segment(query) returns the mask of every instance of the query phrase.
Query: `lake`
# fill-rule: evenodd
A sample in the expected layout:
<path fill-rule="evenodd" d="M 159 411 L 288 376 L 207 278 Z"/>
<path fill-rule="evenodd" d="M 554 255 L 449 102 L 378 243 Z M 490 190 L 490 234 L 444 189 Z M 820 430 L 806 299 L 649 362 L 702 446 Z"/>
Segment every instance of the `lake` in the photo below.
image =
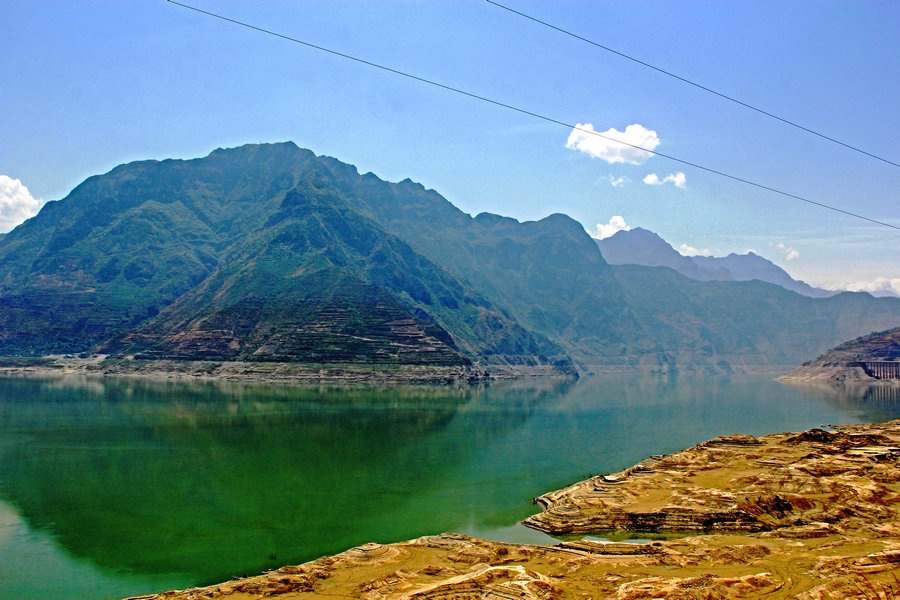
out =
<path fill-rule="evenodd" d="M 606 377 L 571 382 L 523 381 L 464 387 L 312 387 L 160 382 L 117 379 L 0 379 L 0 599 L 108 599 L 215 582 L 339 552 L 372 540 L 384 543 L 450 531 L 509 541 L 543 541 L 543 536 L 516 524 L 535 510 L 531 498 L 596 473 L 619 471 L 652 454 L 671 453 L 718 435 L 742 432 L 756 435 L 832 424 L 883 421 L 900 417 L 900 395 L 896 389 L 860 396 L 796 388 L 773 382 L 770 376 L 700 377 Z"/>

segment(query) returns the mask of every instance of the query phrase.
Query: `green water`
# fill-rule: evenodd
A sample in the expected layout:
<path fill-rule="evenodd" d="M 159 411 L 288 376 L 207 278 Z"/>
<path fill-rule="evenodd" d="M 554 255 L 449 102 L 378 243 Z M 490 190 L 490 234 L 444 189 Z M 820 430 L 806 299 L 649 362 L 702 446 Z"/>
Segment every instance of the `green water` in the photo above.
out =
<path fill-rule="evenodd" d="M 761 434 L 831 424 L 886 420 L 900 416 L 900 400 L 895 392 L 862 398 L 786 387 L 765 377 L 632 379 L 624 377 L 583 380 L 576 383 L 522 382 L 472 387 L 324 388 L 201 384 L 189 385 L 111 380 L 0 380 L 0 599 L 111 598 L 215 582 L 337 552 L 369 541 L 390 542 L 448 530 L 516 542 L 542 539 L 515 523 L 533 512 L 531 498 L 594 473 L 618 471 L 652 454 L 672 452 L 723 433 Z"/>

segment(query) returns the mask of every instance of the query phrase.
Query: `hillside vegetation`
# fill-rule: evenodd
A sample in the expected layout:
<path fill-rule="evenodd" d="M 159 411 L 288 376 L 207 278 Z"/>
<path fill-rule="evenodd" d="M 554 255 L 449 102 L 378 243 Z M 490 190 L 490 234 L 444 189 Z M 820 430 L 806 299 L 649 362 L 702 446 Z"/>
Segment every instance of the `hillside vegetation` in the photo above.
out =
<path fill-rule="evenodd" d="M 408 180 L 394 184 L 288 142 L 218 150 L 200 159 L 134 162 L 86 180 L 62 200 L 48 203 L 39 214 L 0 239 L 0 355 L 36 356 L 67 353 L 104 353 L 141 359 L 433 365 L 527 365 L 571 369 L 622 368 L 726 370 L 751 366 L 794 364 L 845 339 L 900 324 L 900 299 L 849 293 L 815 300 L 763 282 L 694 281 L 664 267 L 609 266 L 581 224 L 559 213 L 531 223 L 485 213 L 471 218 L 434 191 Z"/>

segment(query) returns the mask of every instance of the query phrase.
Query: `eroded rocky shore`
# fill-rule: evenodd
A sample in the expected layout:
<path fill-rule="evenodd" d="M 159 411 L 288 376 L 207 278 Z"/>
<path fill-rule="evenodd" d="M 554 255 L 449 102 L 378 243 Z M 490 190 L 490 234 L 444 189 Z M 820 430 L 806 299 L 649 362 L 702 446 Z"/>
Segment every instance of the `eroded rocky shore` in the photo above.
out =
<path fill-rule="evenodd" d="M 527 525 L 556 534 L 579 534 L 555 546 L 504 544 L 446 533 L 390 545 L 369 544 L 298 566 L 289 566 L 258 576 L 207 587 L 140 597 L 145 600 L 183 600 L 205 598 L 364 598 L 373 599 L 426 598 L 616 598 L 622 600 L 645 598 L 722 598 L 889 599 L 900 594 L 900 420 L 884 424 L 846 426 L 754 438 L 746 435 L 723 436 L 672 455 L 653 457 L 621 473 L 594 477 L 538 499 L 545 510 L 525 521 Z M 609 542 L 601 538 L 643 533 L 670 534 L 667 539 L 645 543 Z"/>

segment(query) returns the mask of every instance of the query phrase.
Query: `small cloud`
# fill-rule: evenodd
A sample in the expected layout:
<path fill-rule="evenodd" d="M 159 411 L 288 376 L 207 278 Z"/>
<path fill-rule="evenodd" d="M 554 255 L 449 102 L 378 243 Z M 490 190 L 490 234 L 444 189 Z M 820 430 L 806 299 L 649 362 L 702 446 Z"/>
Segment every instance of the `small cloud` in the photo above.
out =
<path fill-rule="evenodd" d="M 644 177 L 643 181 L 645 184 L 658 186 L 668 183 L 672 183 L 677 187 L 681 189 L 686 189 L 686 176 L 682 171 L 677 173 L 668 175 L 661 180 L 658 175 L 654 173 L 649 174 Z"/>
<path fill-rule="evenodd" d="M 828 286 L 828 289 L 835 290 L 861 292 L 868 292 L 874 294 L 892 294 L 896 296 L 900 296 L 900 278 L 894 278 L 878 277 L 870 281 L 859 281 L 847 284 L 837 284 L 832 286 Z"/>
<path fill-rule="evenodd" d="M 591 124 L 578 124 L 571 131 L 566 144 L 566 148 L 580 151 L 596 158 L 600 158 L 611 164 L 620 163 L 625 163 L 637 165 L 644 164 L 653 154 L 644 150 L 652 151 L 661 143 L 657 133 L 638 124 L 628 125 L 623 133 L 614 128 L 598 133 Z"/>
<path fill-rule="evenodd" d="M 36 215 L 42 205 L 42 201 L 32 197 L 26 186 L 22 185 L 20 180 L 11 178 L 5 175 L 0 175 L 0 232 L 8 232 L 27 219 Z"/>
<path fill-rule="evenodd" d="M 608 180 L 611 186 L 616 188 L 621 187 L 625 185 L 631 181 L 628 177 L 624 176 L 618 177 L 613 176 L 615 175 L 609 175 Z"/>
<path fill-rule="evenodd" d="M 687 244 L 681 244 L 678 249 L 681 254 L 685 256 L 713 256 L 713 251 L 709 249 L 699 249 L 691 246 Z"/>
<path fill-rule="evenodd" d="M 593 237 L 597 239 L 605 239 L 614 235 L 619 231 L 627 231 L 631 229 L 627 224 L 623 217 L 619 216 L 613 216 L 610 220 L 608 224 L 597 224 Z"/>
<path fill-rule="evenodd" d="M 776 247 L 785 255 L 784 257 L 786 261 L 792 261 L 799 258 L 800 254 L 797 250 L 784 244 L 785 243 L 779 243 Z"/>

